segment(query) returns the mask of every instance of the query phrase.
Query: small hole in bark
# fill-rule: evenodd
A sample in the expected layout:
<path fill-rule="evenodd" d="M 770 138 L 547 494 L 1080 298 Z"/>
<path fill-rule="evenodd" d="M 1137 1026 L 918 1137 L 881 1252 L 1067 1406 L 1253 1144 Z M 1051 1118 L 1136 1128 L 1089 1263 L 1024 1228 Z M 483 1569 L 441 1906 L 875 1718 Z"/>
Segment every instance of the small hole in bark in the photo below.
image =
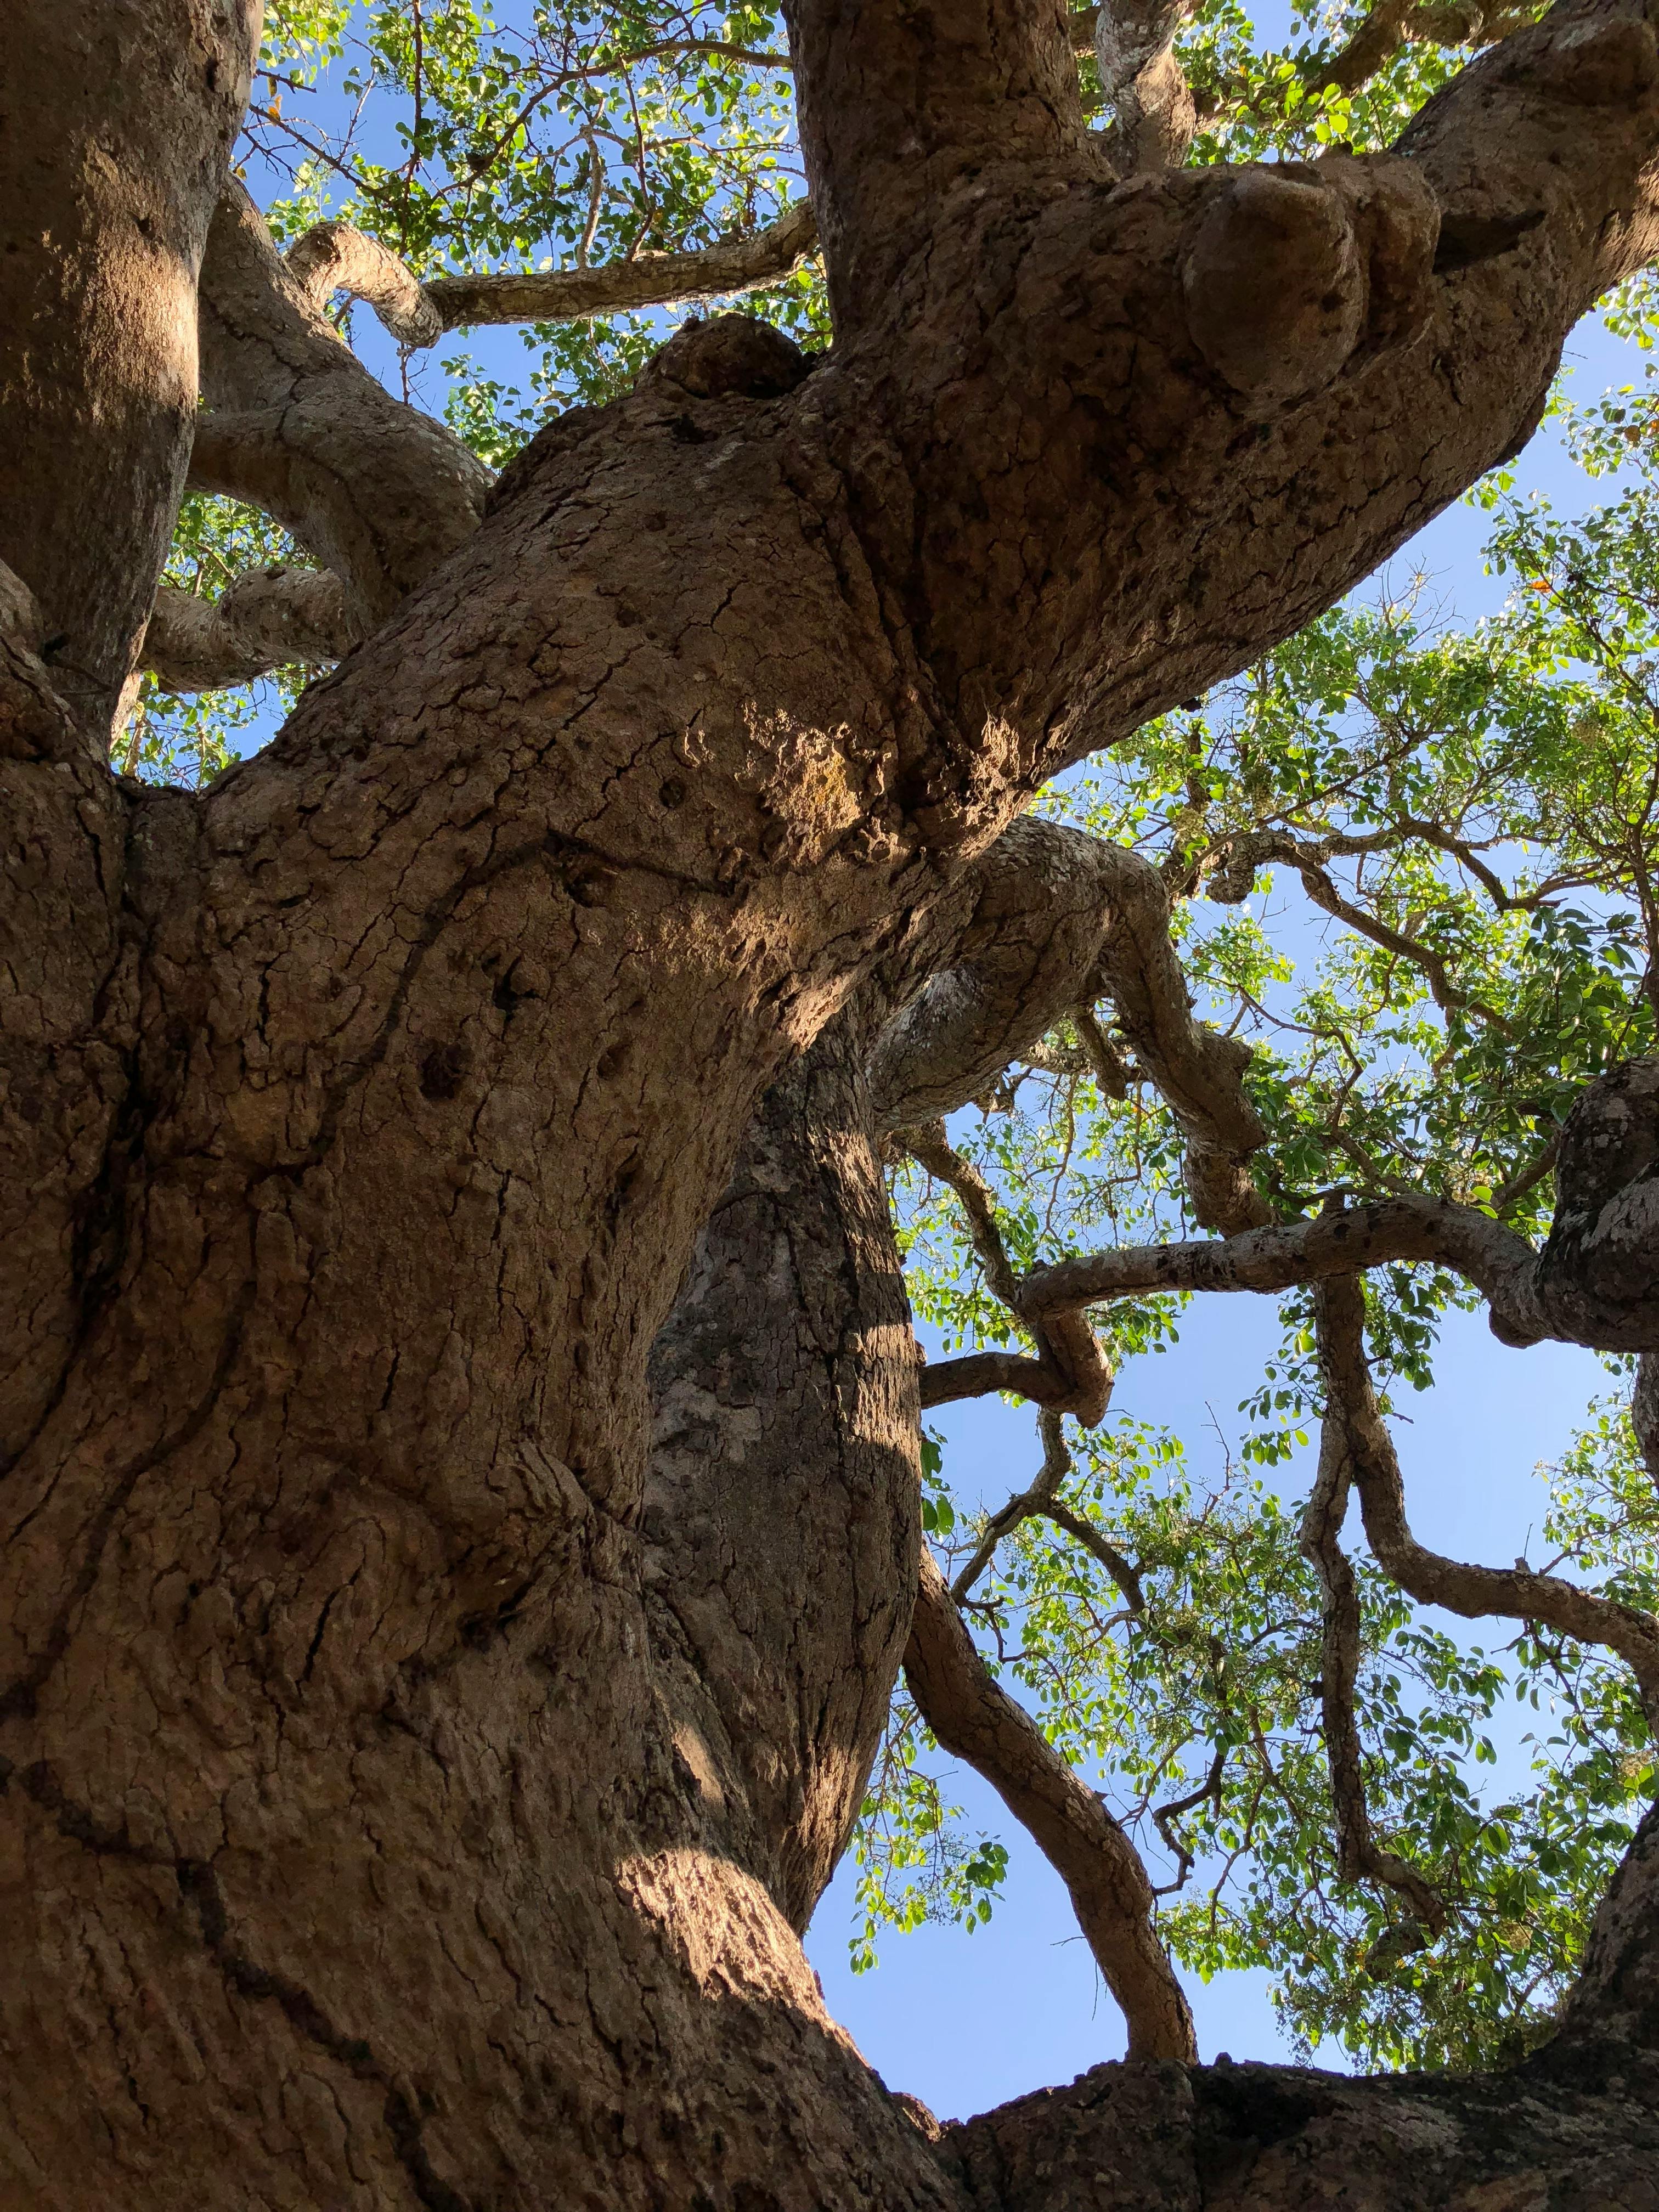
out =
<path fill-rule="evenodd" d="M 569 894 L 574 902 L 587 908 L 604 905 L 614 883 L 614 872 L 600 864 L 590 862 L 572 871 L 568 878 Z"/>
<path fill-rule="evenodd" d="M 454 1042 L 433 1048 L 422 1063 L 420 1083 L 422 1096 L 432 1101 L 448 1101 L 457 1097 L 471 1062 L 471 1053 L 464 1043 Z"/>
<path fill-rule="evenodd" d="M 687 794 L 684 784 L 678 779 L 669 778 L 660 786 L 659 796 L 660 804 L 667 810 L 676 809 L 684 803 Z"/>
<path fill-rule="evenodd" d="M 678 442 L 698 444 L 707 441 L 708 434 L 701 428 L 689 415 L 682 414 L 672 420 L 669 427 L 672 437 Z"/>

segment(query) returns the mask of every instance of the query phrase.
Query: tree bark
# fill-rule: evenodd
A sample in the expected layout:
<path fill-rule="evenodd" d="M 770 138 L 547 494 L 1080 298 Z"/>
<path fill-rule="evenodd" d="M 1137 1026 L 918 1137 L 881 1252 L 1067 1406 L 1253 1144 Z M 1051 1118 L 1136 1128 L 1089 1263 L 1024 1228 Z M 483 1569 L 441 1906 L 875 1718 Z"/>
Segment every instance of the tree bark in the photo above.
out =
<path fill-rule="evenodd" d="M 43 614 L 42 649 L 94 753 L 100 757 L 162 567 L 190 453 L 197 400 L 196 290 L 208 228 L 259 42 L 263 0 L 104 0 L 86 8 L 19 0 L 9 9 L 0 72 L 0 556 L 32 590 Z"/>
<path fill-rule="evenodd" d="M 651 1455 L 647 1361 L 757 1105 L 798 1057 L 886 963 L 902 963 L 1044 778 L 1293 630 L 1527 434 L 1575 317 L 1652 250 L 1659 62 L 1635 0 L 1575 0 L 1449 87 L 1390 157 L 1115 184 L 1079 125 L 1060 11 L 983 0 L 795 8 L 791 38 L 839 335 L 824 362 L 726 319 L 680 333 L 623 402 L 550 425 L 492 495 L 444 441 L 368 396 L 250 228 L 228 233 L 235 282 L 210 279 L 203 478 L 269 500 L 380 623 L 262 753 L 200 796 L 118 785 L 96 746 L 150 605 L 192 418 L 189 303 L 255 25 L 240 14 L 33 7 L 8 47 L 8 144 L 21 163 L 8 286 L 14 498 L 1 551 L 41 608 L 9 591 L 0 712 L 7 793 L 0 1170 L 5 1444 L 0 1573 L 0 2174 L 12 2200 L 40 2207 L 814 2208 L 1059 2203 L 1063 2160 L 1019 2115 L 933 2150 L 828 2021 L 795 1934 L 838 1849 L 906 1632 L 915 1537 L 908 1433 L 915 1378 L 890 1267 L 870 1348 L 798 1328 L 723 1367 L 682 1313 L 685 1367 Z M 1606 2158 L 1638 2139 L 1629 2097 L 1566 2072 L 1510 2085 L 1226 2088 L 1162 2072 L 1058 2100 L 1049 2136 L 1162 2206 L 1207 2144 L 1267 2143 L 1226 2203 L 1287 2203 L 1298 2142 L 1329 2157 L 1342 2127 L 1379 2207 L 1556 2156 L 1593 2112 Z M 830 1117 L 810 1143 L 784 1119 L 703 1248 L 693 1289 L 782 1259 L 768 1175 L 806 1178 L 847 1269 L 875 1273 L 870 1141 Z M 723 1388 L 772 1442 L 809 1423 L 825 1455 L 758 1492 L 720 1493 L 696 1425 Z M 1603 1952 L 1644 2022 L 1650 1851 L 1616 1891 Z M 1219 314 L 1218 273 L 1250 262 L 1261 281 Z M 63 529 L 63 485 L 93 506 L 95 528 Z M 422 557 L 416 479 L 442 489 Z"/>

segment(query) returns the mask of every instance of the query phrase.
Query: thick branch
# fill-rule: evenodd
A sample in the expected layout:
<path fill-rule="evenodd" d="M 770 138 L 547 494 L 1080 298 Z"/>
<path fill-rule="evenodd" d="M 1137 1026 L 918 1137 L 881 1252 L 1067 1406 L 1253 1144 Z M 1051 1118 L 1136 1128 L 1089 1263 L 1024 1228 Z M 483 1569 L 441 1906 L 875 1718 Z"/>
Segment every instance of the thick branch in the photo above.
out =
<path fill-rule="evenodd" d="M 1444 1200 L 1413 1196 L 1386 1200 L 1292 1223 L 1265 1226 L 1231 1237 L 1110 1250 L 1034 1270 L 1022 1283 L 1021 1307 L 1028 1317 L 1085 1306 L 1111 1298 L 1173 1291 L 1250 1291 L 1274 1292 L 1330 1275 L 1396 1261 L 1438 1261 L 1463 1274 L 1483 1291 L 1508 1325 L 1535 1328 L 1528 1341 L 1553 1333 L 1538 1316 L 1528 1277 L 1536 1255 L 1524 1240 L 1486 1215 Z"/>
<path fill-rule="evenodd" d="M 86 742 L 40 656 L 46 618 L 27 585 L 0 561 L 0 762 L 85 762 Z"/>
<path fill-rule="evenodd" d="M 1247 1162 L 1265 1140 L 1266 1131 L 1243 1090 L 1242 1076 L 1250 1059 L 1250 1048 L 1194 1019 L 1186 980 L 1171 939 L 1169 896 L 1158 871 L 1139 855 L 1122 848 L 1105 847 L 1112 871 L 1112 916 L 1093 986 L 1112 1000 L 1121 1028 L 1180 1124 L 1186 1139 L 1185 1176 L 1194 1212 L 1201 1225 L 1234 1232 L 1264 1224 L 1272 1213 L 1249 1178 Z"/>
<path fill-rule="evenodd" d="M 1005 1392 L 1020 1396 L 1042 1407 L 1068 1410 L 1074 1393 L 1071 1381 L 1043 1360 L 1006 1351 L 987 1350 L 927 1363 L 920 1370 L 920 1403 L 923 1411 L 965 1399 Z"/>
<path fill-rule="evenodd" d="M 340 579 L 330 571 L 276 568 L 240 576 L 214 601 L 165 585 L 161 587 L 144 638 L 139 661 L 169 692 L 189 693 L 247 682 L 279 667 L 298 665 L 318 666 L 337 661 L 360 641 L 362 629 Z"/>
<path fill-rule="evenodd" d="M 975 866 L 969 910 L 921 988 L 905 1000 L 884 1027 L 871 1052 L 871 1084 L 878 1118 L 888 1127 L 932 1120 L 983 1096 L 1010 1064 L 1024 1056 L 1094 990 L 1103 947 L 1117 928 L 1117 908 L 1125 862 L 1146 866 L 1106 842 L 1041 817 L 1027 816 L 1012 823 Z"/>
<path fill-rule="evenodd" d="M 314 226 L 290 246 L 284 258 L 289 270 L 317 311 L 325 309 L 337 291 L 367 302 L 398 343 L 412 349 L 431 345 L 443 334 L 445 325 L 422 286 L 399 256 L 376 240 L 345 222 L 330 221 Z"/>
<path fill-rule="evenodd" d="M 1659 1356 L 1644 1352 L 1639 1358 L 1632 1404 L 1632 1419 L 1638 1448 L 1656 1486 L 1659 1487 Z"/>
<path fill-rule="evenodd" d="M 275 251 L 262 218 L 234 178 L 225 186 L 212 224 L 202 279 L 202 376 L 209 412 L 198 420 L 191 469 L 193 485 L 246 501 L 277 518 L 320 562 L 339 576 L 366 618 L 382 617 L 477 526 L 490 481 L 488 471 L 446 427 L 394 399 L 354 356 Z"/>
<path fill-rule="evenodd" d="M 781 280 L 817 246 L 816 222 L 810 203 L 803 202 L 763 230 L 696 250 L 639 256 L 590 268 L 447 275 L 421 283 L 392 250 L 349 225 L 333 222 L 315 226 L 289 250 L 286 264 L 319 310 L 336 290 L 367 302 L 398 343 L 412 349 L 428 347 L 457 326 L 525 322 L 546 323 L 632 311 L 749 291 Z"/>
<path fill-rule="evenodd" d="M 1564 2009 L 1561 2039 L 1535 2062 L 1535 2071 L 1547 2078 L 1557 2068 L 1570 2079 L 1579 2069 L 1573 2061 L 1588 2045 L 1593 2073 L 1602 2078 L 1623 2069 L 1607 2064 L 1608 2057 L 1621 2057 L 1620 2044 L 1653 2050 L 1659 2045 L 1659 1803 L 1650 1806 L 1597 1911 L 1577 1983 Z M 1659 2109 L 1659 2095 L 1650 2096 L 1650 2109 Z"/>
<path fill-rule="evenodd" d="M 1478 47 L 1496 44 L 1532 21 L 1530 9 L 1501 5 L 1487 9 L 1474 0 L 1465 5 L 1439 6 L 1421 4 L 1421 0 L 1378 0 L 1352 37 L 1309 79 L 1310 89 L 1352 92 L 1360 88 L 1386 64 L 1401 46 L 1407 43 Z"/>
<path fill-rule="evenodd" d="M 1115 1044 L 1106 1034 L 1091 1006 L 1083 1005 L 1071 1010 L 1071 1018 L 1087 1062 L 1103 1097 L 1121 1101 L 1128 1096 L 1129 1072 Z"/>
<path fill-rule="evenodd" d="M 1110 1297 L 1160 1290 L 1276 1290 L 1392 1261 L 1435 1261 L 1462 1274 L 1488 1298 L 1493 1329 L 1504 1341 L 1522 1346 L 1552 1337 L 1604 1350 L 1647 1352 L 1659 1347 L 1659 1062 L 1644 1059 L 1627 1063 L 1585 1087 L 1563 1127 L 1555 1163 L 1557 1203 L 1550 1235 L 1541 1254 L 1489 1214 L 1440 1198 L 1404 1195 L 1218 1240 L 1108 1252 L 1035 1271 L 1021 1285 L 1020 1310 L 1027 1322 Z"/>
<path fill-rule="evenodd" d="M 1024 0 L 927 0 L 901 9 L 878 0 L 793 0 L 786 9 L 795 70 L 802 146 L 826 252 L 828 278 L 839 332 L 848 333 L 890 305 L 886 287 L 922 236 L 928 216 L 964 175 L 1057 160 L 1079 148 L 1081 113 L 1070 25 L 1057 5 L 1032 8 Z"/>
<path fill-rule="evenodd" d="M 1613 1650 L 1632 1667 L 1651 1729 L 1659 1735 L 1659 1621 L 1637 1608 L 1595 1595 L 1554 1576 L 1456 1562 L 1422 1547 L 1410 1534 L 1397 1455 L 1373 1395 L 1364 1353 L 1363 1294 L 1357 1279 L 1347 1275 L 1321 1284 L 1316 1308 L 1320 1359 L 1328 1394 L 1327 1427 L 1336 1431 L 1334 1446 L 1345 1455 L 1358 1491 L 1367 1536 L 1380 1565 L 1412 1597 L 1472 1619 L 1494 1614 L 1541 1623 L 1579 1642 Z"/>
<path fill-rule="evenodd" d="M 939 1570 L 923 1547 L 916 1608 L 904 1662 L 907 1682 L 926 1723 L 944 1748 L 975 1768 L 1030 1833 L 1064 1881 L 1102 1975 L 1126 2016 L 1131 2058 L 1195 2061 L 1196 2051 L 1189 2008 L 1151 1921 L 1152 1893 L 1138 1854 L 1117 1822 L 1048 1742 L 1037 1723 L 992 1679 L 951 1598 Z"/>
<path fill-rule="evenodd" d="M 197 404 L 196 290 L 212 204 L 246 99 L 258 39 L 258 9 L 196 0 L 158 0 L 139 10 L 100 0 L 13 0 L 0 42 L 0 556 L 27 582 L 43 610 L 55 685 L 82 724 L 89 757 L 102 763 L 174 525 Z"/>
<path fill-rule="evenodd" d="M 422 294 L 446 330 L 465 325 L 525 321 L 544 322 L 623 312 L 740 293 L 779 282 L 817 246 L 817 221 L 810 202 L 800 203 L 769 227 L 750 235 L 685 252 L 642 255 L 632 261 L 559 271 L 448 276 L 428 281 Z"/>
<path fill-rule="evenodd" d="M 1310 80 L 1314 89 L 1334 88 L 1347 92 L 1357 90 L 1382 68 L 1407 37 L 1407 24 L 1416 11 L 1413 0 L 1375 0 L 1375 3 L 1352 38 Z"/>
<path fill-rule="evenodd" d="M 1061 1016 L 1071 1017 L 1104 1091 L 1121 1097 L 1127 1073 L 1088 1003 L 1107 995 L 1140 1063 L 1168 1102 L 1187 1138 L 1187 1179 L 1197 1218 L 1205 1226 L 1238 1231 L 1269 1218 L 1245 1165 L 1266 1133 L 1241 1085 L 1250 1048 L 1198 1023 L 1171 937 L 1169 899 L 1157 869 L 1129 848 L 1030 817 L 1012 825 L 980 864 L 975 908 L 953 956 L 886 1025 L 872 1055 L 872 1085 L 878 1114 L 888 1127 L 947 1113 L 983 1092 L 1010 1062 L 1024 1055 Z"/>
<path fill-rule="evenodd" d="M 1109 155 L 1122 173 L 1141 173 L 1176 167 L 1184 161 L 1197 124 L 1193 94 L 1173 49 L 1174 36 L 1192 13 L 1192 0 L 1110 0 L 1097 11 L 1096 47 L 1103 88 L 1115 109 L 1115 119 L 1105 135 Z"/>

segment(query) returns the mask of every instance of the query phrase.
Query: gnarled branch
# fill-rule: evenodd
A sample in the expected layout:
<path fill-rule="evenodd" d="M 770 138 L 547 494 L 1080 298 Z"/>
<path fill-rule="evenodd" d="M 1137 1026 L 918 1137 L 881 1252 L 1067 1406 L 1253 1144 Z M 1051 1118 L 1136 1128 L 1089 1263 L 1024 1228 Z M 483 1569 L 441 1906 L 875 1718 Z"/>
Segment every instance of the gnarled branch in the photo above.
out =
<path fill-rule="evenodd" d="M 1553 1338 L 1603 1350 L 1647 1352 L 1659 1348 L 1659 1060 L 1629 1062 L 1586 1087 L 1563 1128 L 1556 1164 L 1557 1205 L 1548 1239 L 1541 1253 L 1487 1212 L 1429 1195 L 1402 1195 L 1221 1238 L 1105 1251 L 1034 1270 L 1020 1283 L 1019 1310 L 1028 1326 L 1113 1297 L 1167 1291 L 1274 1291 L 1393 1261 L 1434 1261 L 1462 1274 L 1487 1297 L 1493 1330 L 1505 1342 L 1521 1346 Z"/>
<path fill-rule="evenodd" d="M 932 1121 L 984 1094 L 1011 1063 L 1024 1055 L 1093 990 L 1103 948 L 1114 928 L 1126 862 L 1144 869 L 1136 856 L 1076 830 L 1033 816 L 1013 823 L 975 866 L 969 910 L 923 986 L 899 1005 L 872 1046 L 870 1067 L 872 1097 L 883 1127 Z"/>
<path fill-rule="evenodd" d="M 1404 44 L 1482 47 L 1496 44 L 1532 21 L 1531 10 L 1502 4 L 1487 9 L 1474 0 L 1466 5 L 1437 6 L 1414 0 L 1378 0 L 1351 39 L 1309 78 L 1310 89 L 1354 92 L 1369 82 Z"/>
<path fill-rule="evenodd" d="M 944 1748 L 975 1768 L 1030 1833 L 1064 1881 L 1101 1973 L 1126 2016 L 1130 2057 L 1194 2062 L 1196 2050 L 1189 2008 L 1152 1922 L 1152 1892 L 1138 1852 L 1103 1802 L 1055 1752 L 1030 1715 L 997 1684 L 975 1649 L 936 1564 L 924 1547 L 921 1560 L 917 1602 L 904 1661 L 906 1680 L 926 1723 Z"/>
<path fill-rule="evenodd" d="M 1177 167 L 1184 161 L 1196 126 L 1196 111 L 1191 90 L 1173 49 L 1173 36 L 1192 13 L 1193 0 L 1108 0 L 1097 11 L 1094 40 L 1103 88 L 1115 112 L 1105 137 L 1109 155 L 1122 173 L 1155 172 Z"/>
<path fill-rule="evenodd" d="M 1322 1725 L 1328 1761 L 1340 1875 L 1344 1881 L 1377 1881 L 1405 1899 L 1416 1917 L 1437 1935 L 1446 1925 L 1446 1911 L 1439 1893 L 1410 1863 L 1377 1843 L 1372 1830 L 1365 1792 L 1355 1706 L 1355 1686 L 1360 1650 L 1360 1611 L 1356 1578 L 1340 1540 L 1351 1486 L 1351 1461 L 1341 1419 L 1328 1417 L 1322 1429 L 1318 1473 L 1302 1522 L 1301 1549 L 1318 1574 L 1324 1598 L 1321 1688 Z M 1344 1278 L 1320 1287 L 1321 1309 L 1343 1282 L 1352 1285 L 1354 1278 Z"/>
<path fill-rule="evenodd" d="M 340 578 L 363 617 L 380 618 L 477 528 L 490 481 L 489 472 L 447 428 L 393 398 L 346 347 L 279 255 L 246 191 L 234 179 L 226 183 L 210 230 L 201 282 L 202 381 L 209 411 L 198 418 L 190 475 L 194 486 L 244 500 L 276 517 L 310 553 Z"/>
<path fill-rule="evenodd" d="M 287 267 L 319 311 L 337 290 L 365 301 L 401 346 L 423 349 L 459 326 L 526 322 L 545 323 L 639 310 L 752 290 L 787 276 L 817 245 L 816 221 L 810 204 L 804 201 L 759 232 L 698 248 L 568 270 L 453 274 L 421 282 L 391 249 L 350 225 L 333 221 L 315 226 L 289 248 Z"/>
<path fill-rule="evenodd" d="M 423 287 L 400 257 L 374 238 L 343 222 L 329 221 L 314 226 L 290 246 L 284 258 L 289 273 L 298 281 L 314 308 L 324 310 L 335 293 L 343 292 L 369 305 L 391 335 L 403 346 L 414 349 L 434 344 L 446 329 L 441 316 Z"/>
<path fill-rule="evenodd" d="M 1201 1225 L 1233 1232 L 1266 1223 L 1272 1212 L 1249 1176 L 1248 1162 L 1267 1134 L 1243 1087 L 1242 1075 L 1251 1057 L 1249 1046 L 1194 1019 L 1186 979 L 1172 941 L 1169 896 L 1156 867 L 1128 849 L 1108 845 L 1102 848 L 1111 872 L 1111 920 L 1092 985 L 1112 1000 L 1121 1028 L 1172 1111 L 1186 1138 L 1185 1178 L 1194 1212 Z"/>
<path fill-rule="evenodd" d="M 1493 1614 L 1541 1623 L 1579 1642 L 1613 1650 L 1632 1669 L 1650 1728 L 1659 1735 L 1659 1622 L 1640 1609 L 1595 1595 L 1555 1576 L 1461 1563 L 1430 1551 L 1413 1538 L 1407 1522 L 1399 1462 L 1372 1391 L 1364 1352 L 1363 1292 L 1353 1276 L 1341 1276 L 1321 1284 L 1316 1307 L 1319 1357 L 1327 1391 L 1326 1425 L 1358 1490 L 1367 1537 L 1381 1566 L 1413 1598 L 1471 1619 Z"/>
<path fill-rule="evenodd" d="M 1187 1141 L 1186 1176 L 1196 1217 L 1204 1226 L 1237 1231 L 1271 1218 L 1246 1166 L 1266 1133 L 1242 1086 L 1250 1048 L 1194 1019 L 1185 978 L 1171 939 L 1170 899 L 1157 869 L 1132 849 L 1030 817 L 1012 826 L 981 864 L 981 894 L 954 956 L 890 1022 L 872 1051 L 871 1078 L 878 1115 L 889 1127 L 949 1112 L 981 1093 L 1063 1015 L 1072 1018 L 1087 1058 L 1107 1096 L 1123 1096 L 1128 1073 L 1092 1012 L 1092 1000 L 1110 999 L 1121 1031 L 1176 1115 Z"/>
<path fill-rule="evenodd" d="M 279 667 L 297 665 L 317 666 L 338 660 L 362 638 L 362 625 L 341 580 L 329 570 L 276 568 L 246 574 L 234 580 L 215 601 L 165 585 L 159 590 L 138 662 L 171 692 L 188 693 L 246 682 Z"/>

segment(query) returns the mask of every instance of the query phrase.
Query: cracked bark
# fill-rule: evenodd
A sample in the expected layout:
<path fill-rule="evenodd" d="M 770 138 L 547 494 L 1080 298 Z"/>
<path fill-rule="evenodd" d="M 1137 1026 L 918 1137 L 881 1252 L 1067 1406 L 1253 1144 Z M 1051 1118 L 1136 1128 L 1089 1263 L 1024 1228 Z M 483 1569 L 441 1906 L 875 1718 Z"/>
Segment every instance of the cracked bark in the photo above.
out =
<path fill-rule="evenodd" d="M 1210 2203 L 1271 2207 L 1346 2169 L 1389 2212 L 1536 2166 L 1563 2206 L 1650 2189 L 1651 1837 L 1616 1887 L 1592 1962 L 1611 2008 L 1515 2083 L 1368 2085 L 1131 2069 L 930 2148 L 826 2019 L 792 1924 L 828 1856 L 908 1602 L 903 1513 L 892 1501 L 822 1540 L 859 1574 L 855 1662 L 844 1589 L 795 1595 L 830 1696 L 820 1735 L 787 1735 L 800 1676 L 757 1610 L 750 1677 L 780 1733 L 720 1749 L 719 1698 L 672 1641 L 652 1555 L 704 1537 L 647 1530 L 647 1357 L 758 1102 L 883 962 L 897 959 L 1046 777 L 1294 630 L 1527 434 L 1572 320 L 1653 249 L 1659 66 L 1635 0 L 1576 0 L 1463 74 L 1385 157 L 1319 162 L 1299 179 L 1179 172 L 1120 187 L 1078 122 L 1070 35 L 1057 10 L 988 0 L 796 7 L 790 32 L 838 337 L 817 364 L 726 323 L 682 334 L 629 398 L 550 426 L 483 503 L 471 459 L 362 377 L 249 219 L 233 210 L 208 256 L 198 479 L 269 506 L 351 590 L 369 631 L 266 750 L 199 797 L 118 784 L 87 737 L 149 611 L 189 422 L 179 344 L 232 99 L 204 46 L 240 19 L 94 3 L 7 44 L 9 139 L 56 189 L 107 123 L 112 202 L 87 201 L 95 260 L 158 178 L 168 261 L 111 349 L 82 342 L 113 291 L 79 284 L 24 195 L 7 297 L 67 302 L 64 410 L 18 386 L 38 446 L 4 557 L 47 622 L 0 639 L 6 848 L 0 1206 L 7 1468 L 0 1486 L 0 1900 L 9 1942 L 0 2005 L 0 2191 L 33 2208 L 656 2205 L 909 2208 L 1040 2201 L 1109 2203 L 1116 2172 L 1163 2212 L 1205 2160 Z M 1615 1278 L 1641 1213 L 1610 1138 L 1540 1274 L 1637 1334 Z M 120 356 L 124 384 L 94 446 L 86 374 Z M 1297 1229 L 1252 1231 L 1256 1275 L 1308 1255 Z M 63 524 L 63 485 L 95 490 L 102 550 Z M 1532 1267 L 1496 1233 L 1451 1222 L 1480 1265 Z M 1212 296 L 1231 254 L 1260 276 L 1238 312 Z M 64 42 L 96 35 L 121 68 L 88 74 Z M 898 1358 L 874 1401 L 890 1425 L 909 1367 Z"/>
<path fill-rule="evenodd" d="M 1126 175 L 1178 167 L 1185 158 L 1197 124 L 1194 98 L 1173 50 L 1173 38 L 1192 11 L 1188 0 L 1110 0 L 1097 12 L 1095 40 L 1103 88 L 1115 110 L 1105 137 L 1111 158 Z"/>
<path fill-rule="evenodd" d="M 165 585 L 158 591 L 137 661 L 173 693 L 188 693 L 240 684 L 280 667 L 302 664 L 317 666 L 339 660 L 362 636 L 362 625 L 339 578 L 327 571 L 275 568 L 240 575 L 211 602 Z"/>

